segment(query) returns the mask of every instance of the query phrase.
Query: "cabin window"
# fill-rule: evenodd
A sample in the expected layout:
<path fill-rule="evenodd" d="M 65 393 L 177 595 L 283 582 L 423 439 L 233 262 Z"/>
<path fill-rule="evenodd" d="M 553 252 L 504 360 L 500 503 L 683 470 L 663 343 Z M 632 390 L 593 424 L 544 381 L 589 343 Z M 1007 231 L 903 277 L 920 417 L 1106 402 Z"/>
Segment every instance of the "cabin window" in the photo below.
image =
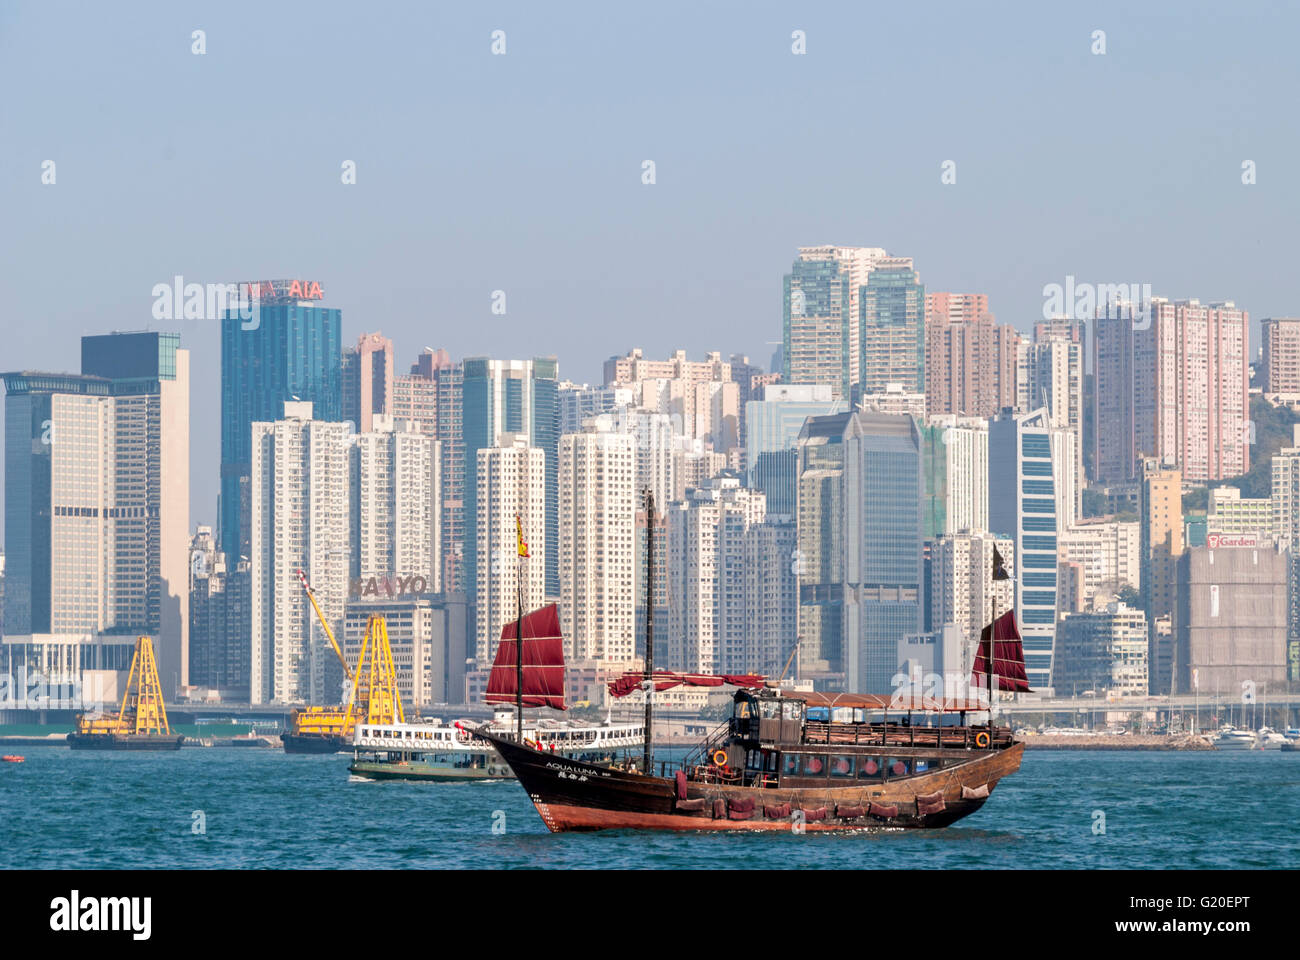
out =
<path fill-rule="evenodd" d="M 796 701 L 794 702 L 787 701 L 782 704 L 782 719 L 796 721 L 801 720 L 801 703 Z"/>
<path fill-rule="evenodd" d="M 848 755 L 837 755 L 828 758 L 829 773 L 832 778 L 843 779 L 852 777 L 854 768 L 853 757 Z"/>
<path fill-rule="evenodd" d="M 750 702 L 747 700 L 741 700 L 736 702 L 734 716 L 739 719 L 744 719 L 750 717 Z"/>
<path fill-rule="evenodd" d="M 858 758 L 858 780 L 880 781 L 883 776 L 883 763 L 880 757 L 867 756 Z"/>
<path fill-rule="evenodd" d="M 911 761 L 907 758 L 901 758 L 895 757 L 888 759 L 886 766 L 887 774 L 890 779 L 905 777 L 909 775 Z"/>
<path fill-rule="evenodd" d="M 770 720 L 779 718 L 780 705 L 775 701 L 764 701 L 759 704 L 760 712 L 760 718 Z"/>
<path fill-rule="evenodd" d="M 786 754 L 784 757 L 783 770 L 784 775 L 789 776 L 797 775 L 799 767 L 799 755 L 795 754 Z"/>
<path fill-rule="evenodd" d="M 807 754 L 803 756 L 803 762 L 801 766 L 801 776 L 808 777 L 823 777 L 826 773 L 826 760 L 822 755 L 816 754 Z"/>

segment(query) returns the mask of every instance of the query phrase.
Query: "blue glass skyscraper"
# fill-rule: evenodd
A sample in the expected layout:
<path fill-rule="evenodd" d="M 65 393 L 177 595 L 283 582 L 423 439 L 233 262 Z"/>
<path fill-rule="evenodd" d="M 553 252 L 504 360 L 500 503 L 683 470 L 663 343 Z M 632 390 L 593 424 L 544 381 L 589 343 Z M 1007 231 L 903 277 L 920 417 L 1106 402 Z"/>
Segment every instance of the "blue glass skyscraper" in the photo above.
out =
<path fill-rule="evenodd" d="M 247 513 L 252 423 L 282 419 L 284 401 L 294 399 L 313 402 L 313 415 L 318 420 L 339 421 L 342 414 L 341 369 L 341 311 L 303 300 L 272 296 L 264 289 L 255 319 L 250 321 L 233 314 L 222 319 L 222 419 L 219 527 L 222 549 L 233 562 L 250 551 Z"/>

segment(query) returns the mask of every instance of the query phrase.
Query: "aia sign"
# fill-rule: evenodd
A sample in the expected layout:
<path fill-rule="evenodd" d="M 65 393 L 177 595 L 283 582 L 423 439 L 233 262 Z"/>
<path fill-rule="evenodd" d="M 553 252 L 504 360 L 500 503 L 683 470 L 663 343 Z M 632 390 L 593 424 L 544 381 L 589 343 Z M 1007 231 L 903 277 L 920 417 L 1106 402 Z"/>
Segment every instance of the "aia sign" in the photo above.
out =
<path fill-rule="evenodd" d="M 264 300 L 307 300 L 322 299 L 323 295 L 320 283 L 316 281 L 295 280 L 255 281 L 246 283 L 249 297 Z"/>

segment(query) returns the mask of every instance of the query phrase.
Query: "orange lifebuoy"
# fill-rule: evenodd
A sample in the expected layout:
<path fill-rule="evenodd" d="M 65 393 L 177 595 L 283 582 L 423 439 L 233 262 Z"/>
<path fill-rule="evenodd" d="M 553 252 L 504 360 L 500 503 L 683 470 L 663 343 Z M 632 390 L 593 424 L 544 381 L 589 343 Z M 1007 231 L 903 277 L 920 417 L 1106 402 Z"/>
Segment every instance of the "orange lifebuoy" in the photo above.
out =
<path fill-rule="evenodd" d="M 975 742 L 977 747 L 982 748 L 988 747 L 990 743 L 990 738 L 988 733 L 982 731 L 976 734 Z"/>
<path fill-rule="evenodd" d="M 718 749 L 713 753 L 711 758 L 714 765 L 720 768 L 725 767 L 727 763 L 727 754 L 724 750 Z"/>

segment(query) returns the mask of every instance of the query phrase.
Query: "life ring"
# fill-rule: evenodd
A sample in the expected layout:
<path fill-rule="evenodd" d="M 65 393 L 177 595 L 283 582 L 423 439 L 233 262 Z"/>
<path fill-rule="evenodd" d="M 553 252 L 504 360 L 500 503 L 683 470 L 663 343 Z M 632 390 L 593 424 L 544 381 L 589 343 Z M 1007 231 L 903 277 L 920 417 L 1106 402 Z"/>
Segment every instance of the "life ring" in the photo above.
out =
<path fill-rule="evenodd" d="M 711 759 L 714 765 L 720 768 L 727 766 L 727 754 L 725 750 L 718 749 L 712 754 Z"/>
<path fill-rule="evenodd" d="M 975 736 L 975 743 L 977 747 L 982 748 L 988 747 L 990 743 L 989 733 L 981 731 Z"/>

